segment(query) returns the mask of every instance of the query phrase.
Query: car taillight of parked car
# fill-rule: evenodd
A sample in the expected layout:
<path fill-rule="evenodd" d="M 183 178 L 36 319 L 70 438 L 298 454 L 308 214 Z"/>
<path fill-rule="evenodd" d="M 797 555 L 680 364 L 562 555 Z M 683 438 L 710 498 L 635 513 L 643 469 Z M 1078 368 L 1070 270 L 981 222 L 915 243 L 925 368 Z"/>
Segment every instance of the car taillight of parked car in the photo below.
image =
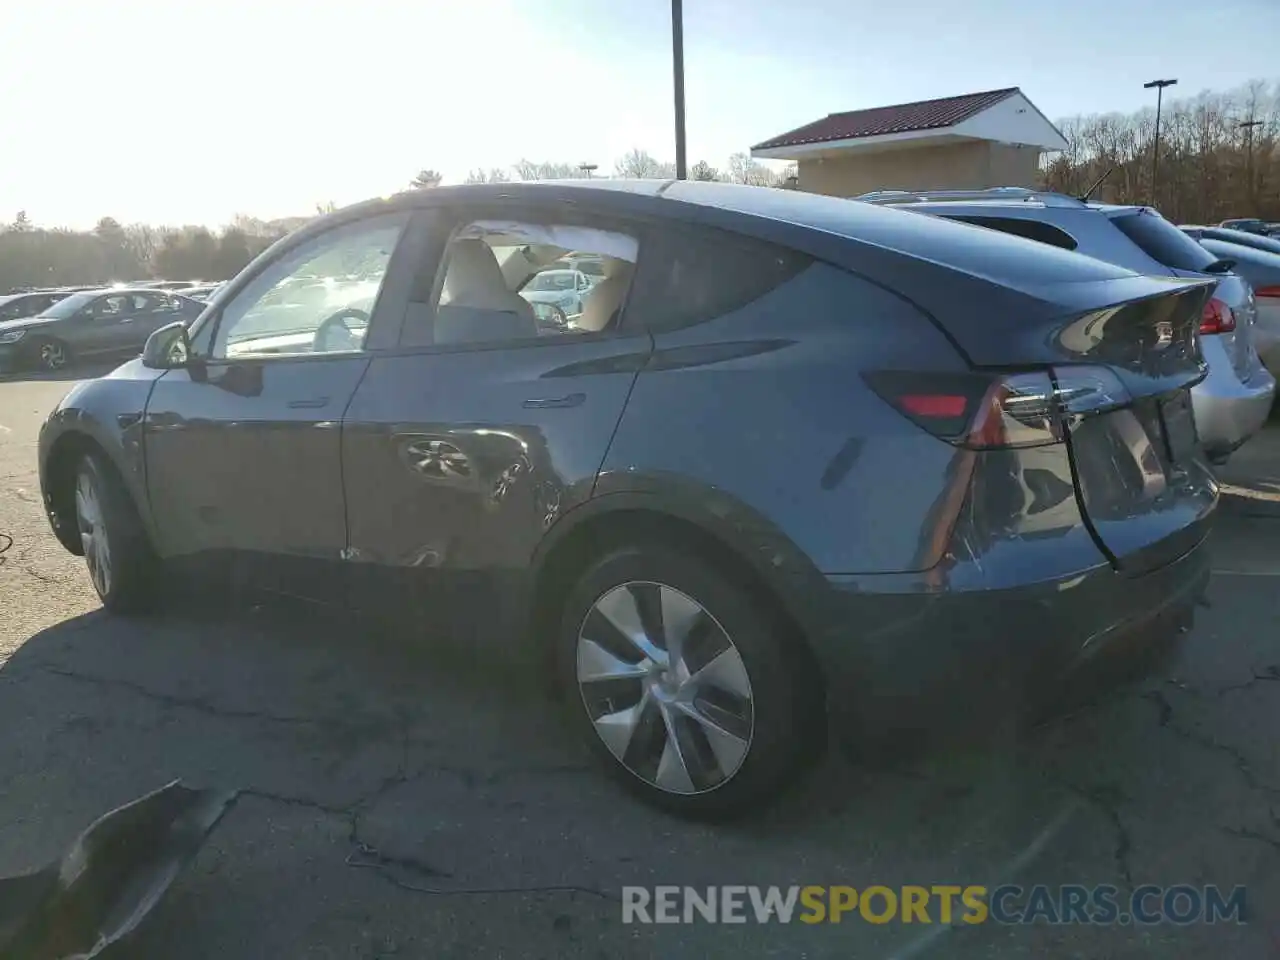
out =
<path fill-rule="evenodd" d="M 1070 421 L 1130 405 L 1132 397 L 1116 375 L 1104 367 L 1082 366 L 1009 374 L 933 374 L 891 371 L 864 374 L 871 389 L 914 422 L 941 439 L 969 449 L 1002 449 L 1042 446 L 1064 441 Z"/>
<path fill-rule="evenodd" d="M 1255 289 L 1255 295 L 1258 298 L 1272 300 L 1280 300 L 1280 286 L 1271 286 Z"/>
<path fill-rule="evenodd" d="M 1206 304 L 1203 310 L 1200 327 L 1200 333 L 1204 335 L 1225 333 L 1233 331 L 1236 325 L 1234 313 L 1228 305 L 1217 298 L 1212 298 Z"/>

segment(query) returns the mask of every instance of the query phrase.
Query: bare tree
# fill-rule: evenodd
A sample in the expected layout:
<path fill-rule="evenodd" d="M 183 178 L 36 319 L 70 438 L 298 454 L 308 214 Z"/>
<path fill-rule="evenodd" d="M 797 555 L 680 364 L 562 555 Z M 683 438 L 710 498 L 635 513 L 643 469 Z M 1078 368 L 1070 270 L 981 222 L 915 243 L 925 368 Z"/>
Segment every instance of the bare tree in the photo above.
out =
<path fill-rule="evenodd" d="M 764 164 L 754 159 L 746 152 L 732 154 L 729 159 L 729 178 L 732 182 L 758 186 L 779 186 L 782 182 L 782 177 Z"/>
<path fill-rule="evenodd" d="M 712 166 L 704 160 L 699 160 L 691 166 L 688 172 L 688 179 L 702 181 L 715 181 L 723 179 L 721 172 L 716 168 Z"/>
<path fill-rule="evenodd" d="M 1161 123 L 1159 197 L 1154 196 L 1151 180 L 1151 153 L 1154 146 L 1154 111 L 1072 118 L 1059 123 L 1068 148 L 1046 160 L 1041 173 L 1046 187 L 1077 195 L 1110 169 L 1111 173 L 1097 197 L 1123 203 L 1155 203 L 1166 216 L 1179 222 L 1215 222 L 1234 216 L 1256 216 L 1270 220 L 1280 219 L 1280 84 L 1254 81 L 1238 89 L 1224 92 L 1206 91 L 1189 98 L 1166 103 Z M 1257 121 L 1257 126 L 1241 128 L 1243 121 Z"/>
<path fill-rule="evenodd" d="M 423 169 L 414 177 L 410 183 L 411 189 L 418 189 L 433 188 L 439 186 L 443 178 L 439 172 L 433 169 Z"/>
<path fill-rule="evenodd" d="M 565 162 L 536 162 L 526 159 L 522 159 L 514 165 L 514 169 L 519 179 L 524 181 L 558 179 L 571 179 L 577 176 L 578 172 L 577 165 Z"/>
<path fill-rule="evenodd" d="M 674 164 L 659 161 L 646 151 L 639 148 L 634 148 L 615 162 L 615 173 L 619 178 L 638 179 L 670 179 L 675 177 Z"/>
<path fill-rule="evenodd" d="M 470 184 L 497 183 L 509 182 L 510 177 L 505 169 L 496 167 L 487 170 L 480 168 L 474 169 L 467 175 L 465 183 Z"/>

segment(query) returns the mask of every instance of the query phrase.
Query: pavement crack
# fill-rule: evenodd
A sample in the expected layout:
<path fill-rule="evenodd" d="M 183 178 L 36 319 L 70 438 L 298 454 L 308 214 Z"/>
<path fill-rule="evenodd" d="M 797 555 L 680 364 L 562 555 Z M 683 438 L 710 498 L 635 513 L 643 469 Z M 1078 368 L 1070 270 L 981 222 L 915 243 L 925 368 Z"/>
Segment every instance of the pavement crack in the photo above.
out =
<path fill-rule="evenodd" d="M 67 583 L 69 579 L 68 577 L 57 577 L 42 573 L 29 566 L 23 566 L 19 568 L 27 575 L 42 583 L 49 585 L 63 585 Z M 23 561 L 26 558 L 18 558 Z"/>
<path fill-rule="evenodd" d="M 1216 738 L 1199 733 L 1176 722 L 1174 709 L 1161 691 L 1152 691 L 1144 696 L 1157 705 L 1159 726 L 1180 738 L 1201 748 L 1219 753 L 1228 757 L 1248 788 L 1271 797 L 1280 797 L 1280 789 L 1262 779 L 1255 771 L 1248 758 L 1240 748 Z"/>
<path fill-rule="evenodd" d="M 323 719 L 276 714 L 266 711 L 236 709 L 218 706 L 203 698 L 187 697 L 156 690 L 132 680 L 94 676 L 46 664 L 33 664 L 29 669 L 38 670 L 57 676 L 83 683 L 127 690 L 137 695 L 170 708 L 181 708 L 211 716 L 229 719 L 249 719 L 289 725 L 308 726 L 320 726 L 333 723 L 333 721 Z"/>
<path fill-rule="evenodd" d="M 239 791 L 241 797 L 252 797 L 277 804 L 314 810 L 332 816 L 349 819 L 351 815 L 351 808 L 334 806 L 311 798 L 284 794 L 252 788 L 246 788 Z"/>
<path fill-rule="evenodd" d="M 1221 827 L 1222 832 L 1228 835 L 1243 839 L 1253 840 L 1267 845 L 1280 852 L 1280 837 L 1272 836 L 1250 828 Z"/>
<path fill-rule="evenodd" d="M 1233 693 L 1254 688 L 1258 684 L 1268 682 L 1280 682 L 1280 664 L 1269 664 L 1262 668 L 1253 670 L 1249 680 L 1243 682 L 1225 686 L 1218 689 L 1216 695 L 1220 697 Z"/>
<path fill-rule="evenodd" d="M 1097 787 L 1089 788 L 1066 782 L 1067 787 L 1096 808 L 1105 816 L 1112 826 L 1115 837 L 1113 856 L 1118 871 L 1128 887 L 1133 886 L 1131 858 L 1133 847 L 1132 838 L 1128 828 L 1119 812 L 1119 803 L 1123 798 L 1118 789 L 1111 787 Z"/>

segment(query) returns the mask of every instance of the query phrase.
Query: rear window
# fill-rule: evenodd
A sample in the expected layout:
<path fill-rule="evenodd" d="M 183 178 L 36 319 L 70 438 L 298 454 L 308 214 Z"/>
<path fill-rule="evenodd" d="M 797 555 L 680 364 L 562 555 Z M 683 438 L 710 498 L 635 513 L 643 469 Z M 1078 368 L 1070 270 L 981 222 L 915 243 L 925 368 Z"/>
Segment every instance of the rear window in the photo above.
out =
<path fill-rule="evenodd" d="M 628 307 L 629 316 L 640 317 L 650 330 L 673 330 L 721 317 L 754 302 L 798 274 L 812 262 L 810 258 L 789 249 L 711 229 L 671 228 L 655 231 L 641 260 L 636 288 Z"/>
<path fill-rule="evenodd" d="M 1022 237 L 1068 250 L 1075 250 L 1078 245 L 1075 239 L 1064 231 L 1052 225 L 1033 220 L 1009 218 L 965 215 L 967 216 L 949 216 L 948 218 Z"/>
<path fill-rule="evenodd" d="M 1173 269 L 1202 272 L 1218 259 L 1194 240 L 1161 216 L 1148 212 L 1112 217 L 1112 223 L 1142 250 L 1156 261 Z"/>

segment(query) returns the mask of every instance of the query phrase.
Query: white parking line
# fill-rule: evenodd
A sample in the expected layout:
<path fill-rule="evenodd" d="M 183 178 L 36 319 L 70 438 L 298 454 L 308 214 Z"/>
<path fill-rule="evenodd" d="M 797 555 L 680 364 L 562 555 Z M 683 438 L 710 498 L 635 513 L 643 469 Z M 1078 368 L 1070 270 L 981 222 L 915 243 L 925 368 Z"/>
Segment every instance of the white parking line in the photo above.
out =
<path fill-rule="evenodd" d="M 0 432 L 5 433 L 11 433 L 12 429 L 0 423 Z"/>

